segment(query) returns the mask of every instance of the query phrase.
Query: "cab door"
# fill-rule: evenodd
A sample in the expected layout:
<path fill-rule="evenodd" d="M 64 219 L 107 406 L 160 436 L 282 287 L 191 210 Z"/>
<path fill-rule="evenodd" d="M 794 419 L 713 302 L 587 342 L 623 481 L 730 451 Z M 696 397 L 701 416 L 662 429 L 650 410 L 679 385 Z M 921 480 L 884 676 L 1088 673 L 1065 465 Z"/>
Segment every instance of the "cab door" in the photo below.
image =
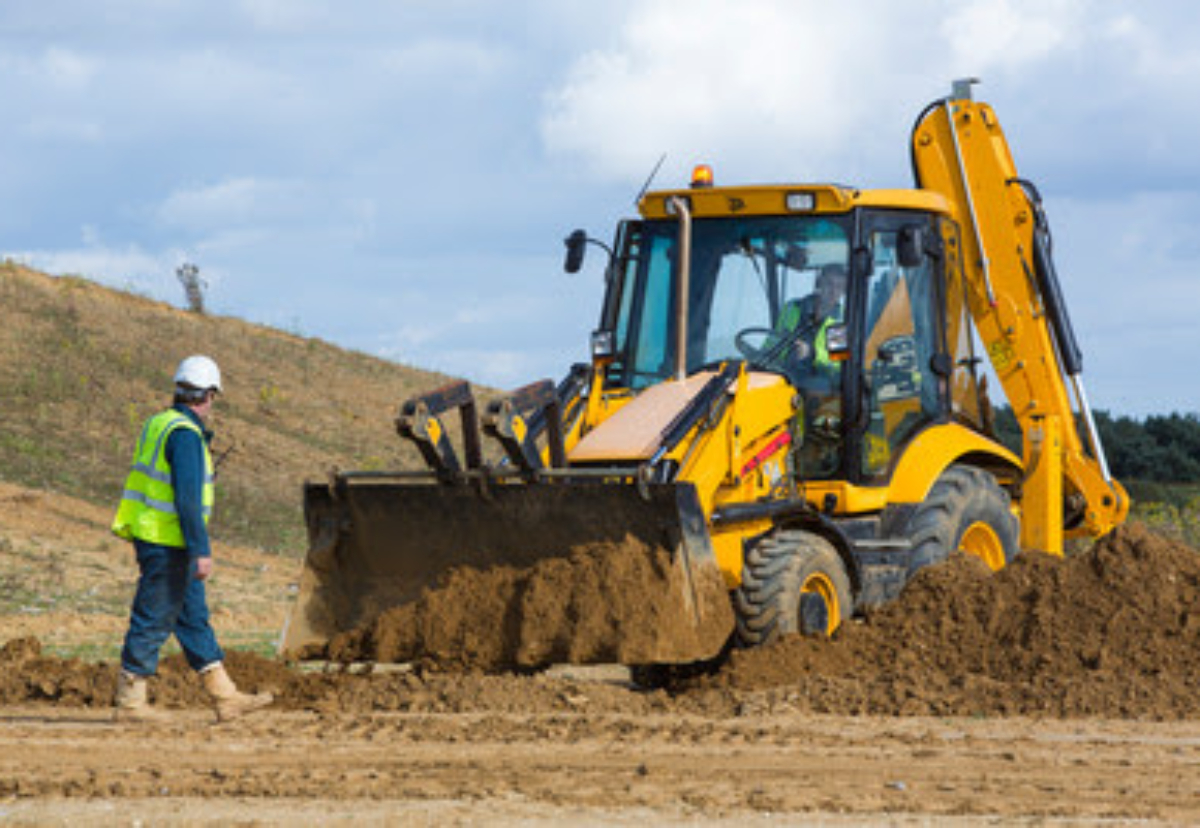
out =
<path fill-rule="evenodd" d="M 854 397 L 859 405 L 857 420 L 862 430 L 859 442 L 857 477 L 865 483 L 885 483 L 903 446 L 925 427 L 946 416 L 946 354 L 943 316 L 939 309 L 942 295 L 942 256 L 934 255 L 941 247 L 933 235 L 937 226 L 928 214 L 900 211 L 865 213 L 859 249 L 865 276 L 860 278 L 858 383 Z"/>

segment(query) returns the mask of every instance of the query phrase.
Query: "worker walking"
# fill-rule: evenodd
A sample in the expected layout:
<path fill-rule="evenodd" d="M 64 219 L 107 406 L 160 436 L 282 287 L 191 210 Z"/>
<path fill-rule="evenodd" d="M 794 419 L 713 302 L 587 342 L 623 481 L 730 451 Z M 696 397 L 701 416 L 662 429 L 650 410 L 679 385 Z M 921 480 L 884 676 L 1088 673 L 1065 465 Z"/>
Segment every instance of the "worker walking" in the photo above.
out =
<path fill-rule="evenodd" d="M 209 446 L 211 435 L 205 424 L 221 386 L 219 367 L 207 355 L 184 358 L 175 374 L 174 406 L 147 419 L 133 455 L 132 466 L 111 531 L 134 544 L 140 573 L 122 653 L 115 703 L 115 719 L 135 721 L 154 720 L 160 715 L 147 704 L 147 678 L 156 672 L 161 646 L 174 633 L 191 668 L 199 673 L 219 721 L 234 719 L 272 703 L 271 694 L 240 694 L 223 667 L 224 656 L 209 621 L 204 582 L 214 571 L 207 526 L 214 500 L 213 464 Z"/>

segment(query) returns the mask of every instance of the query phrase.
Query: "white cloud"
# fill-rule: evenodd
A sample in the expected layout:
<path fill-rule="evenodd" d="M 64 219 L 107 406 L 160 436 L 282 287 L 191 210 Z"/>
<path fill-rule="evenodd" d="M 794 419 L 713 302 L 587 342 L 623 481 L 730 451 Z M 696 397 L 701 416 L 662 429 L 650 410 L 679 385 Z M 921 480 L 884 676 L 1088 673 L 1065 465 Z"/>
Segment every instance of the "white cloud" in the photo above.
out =
<path fill-rule="evenodd" d="M 1077 45 L 1087 10 L 1081 0 L 977 0 L 969 3 L 956 4 L 940 28 L 945 42 L 951 49 L 957 63 L 975 72 L 986 73 L 992 69 L 1011 70 L 1042 59 L 1061 49 Z"/>
<path fill-rule="evenodd" d="M 214 184 L 175 191 L 164 200 L 157 212 L 158 218 L 166 224 L 196 232 L 205 232 L 234 227 L 244 228 L 248 224 L 260 224 L 294 220 L 305 216 L 311 208 L 308 189 L 301 182 L 270 180 L 243 177 L 227 179 Z"/>
<path fill-rule="evenodd" d="M 1085 0 L 913 0 L 903 4 L 874 0 L 836 5 L 814 0 L 706 0 L 649 0 L 635 8 L 611 45 L 581 55 L 546 97 L 540 130 L 550 153 L 583 158 L 600 177 L 637 181 L 664 150 L 684 169 L 695 161 L 717 159 L 737 173 L 738 180 L 833 179 L 878 186 L 907 179 L 907 129 L 922 104 L 948 92 L 950 81 L 962 77 L 983 77 L 983 95 L 1020 102 L 1022 110 L 1062 124 L 1085 119 L 1090 107 L 1110 90 L 1069 86 L 1081 77 L 1105 84 L 1137 71 L 1140 91 L 1200 74 L 1197 46 L 1165 43 L 1163 32 L 1117 8 Z"/>
<path fill-rule="evenodd" d="M 176 126 L 210 120 L 209 129 L 248 131 L 268 117 L 290 112 L 303 105 L 311 90 L 305 88 L 304 72 L 297 73 L 264 53 L 239 50 L 220 43 L 211 46 L 200 44 L 179 51 L 157 50 L 136 53 L 113 62 L 109 72 L 127 89 L 137 89 L 142 97 L 163 108 Z M 165 114 L 160 110 L 152 115 L 161 119 Z"/>
<path fill-rule="evenodd" d="M 36 116 L 22 126 L 22 132 L 27 136 L 38 141 L 58 141 L 95 144 L 105 139 L 105 132 L 102 126 L 94 121 L 73 119 L 68 117 L 46 117 Z"/>
<path fill-rule="evenodd" d="M 379 58 L 380 68 L 388 74 L 387 82 L 398 79 L 406 85 L 417 83 L 425 86 L 431 76 L 441 76 L 441 81 L 454 83 L 469 79 L 483 80 L 505 68 L 508 60 L 505 51 L 493 45 L 470 40 L 445 38 L 430 38 L 396 46 L 383 52 Z"/>
<path fill-rule="evenodd" d="M 330 9 L 328 3 L 317 0 L 237 0 L 237 5 L 243 15 L 247 18 L 260 30 L 278 33 L 295 33 L 307 31 L 314 26 L 328 21 L 336 11 Z"/>
<path fill-rule="evenodd" d="M 62 275 L 82 275 L 119 288 L 130 290 L 166 300 L 176 288 L 174 270 L 186 257 L 178 250 L 150 252 L 133 243 L 123 247 L 89 246 L 74 249 L 17 251 L 3 253 L 5 257 L 51 274 Z M 88 238 L 90 232 L 86 227 L 83 234 Z"/>
<path fill-rule="evenodd" d="M 1113 55 L 1119 55 L 1123 67 L 1134 76 L 1155 83 L 1193 83 L 1200 70 L 1200 45 L 1195 37 L 1200 31 L 1200 27 L 1194 15 L 1183 16 L 1166 29 L 1154 27 L 1129 12 L 1105 22 L 1099 36 L 1108 38 Z"/>
<path fill-rule="evenodd" d="M 864 15 L 888 15 L 889 5 L 880 0 L 852 5 L 821 4 L 821 13 L 812 14 L 818 3 L 781 0 L 746 0 L 740 3 L 657 0 L 640 6 L 622 30 L 617 47 L 590 52 L 576 61 L 565 81 L 549 94 L 542 126 L 543 137 L 552 152 L 584 155 L 602 175 L 630 179 L 643 175 L 662 151 L 687 162 L 716 155 L 733 156 L 743 163 L 762 156 L 790 175 L 814 173 L 837 154 L 851 125 L 867 119 L 874 94 L 867 95 L 860 82 L 887 53 L 887 26 L 862 26 Z M 846 57 L 859 67 L 857 72 L 846 71 Z"/>
<path fill-rule="evenodd" d="M 96 61 L 78 52 L 61 47 L 54 46 L 46 49 L 35 63 L 26 70 L 32 74 L 48 81 L 51 85 L 65 90 L 78 91 L 86 88 L 91 82 L 96 73 Z"/>

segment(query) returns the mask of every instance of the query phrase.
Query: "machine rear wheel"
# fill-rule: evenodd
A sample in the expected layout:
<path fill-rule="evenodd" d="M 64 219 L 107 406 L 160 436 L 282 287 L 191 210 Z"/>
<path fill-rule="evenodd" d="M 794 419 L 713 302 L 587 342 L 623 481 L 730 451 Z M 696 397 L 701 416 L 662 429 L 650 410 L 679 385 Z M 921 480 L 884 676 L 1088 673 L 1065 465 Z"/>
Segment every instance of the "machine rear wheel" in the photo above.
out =
<path fill-rule="evenodd" d="M 919 568 L 944 560 L 954 551 L 961 551 L 978 556 L 995 572 L 1007 564 L 1019 553 L 1019 525 L 1009 506 L 1009 497 L 991 474 L 975 467 L 956 465 L 947 469 L 937 480 L 926 499 L 915 511 L 909 523 L 908 535 L 913 544 L 909 570 L 910 577 Z"/>
<path fill-rule="evenodd" d="M 733 596 L 737 618 L 736 636 L 739 646 L 748 647 L 769 643 L 788 633 L 829 636 L 853 613 L 849 578 L 845 566 L 834 547 L 822 537 L 804 531 L 782 531 L 761 541 L 747 553 L 743 568 L 742 583 Z"/>

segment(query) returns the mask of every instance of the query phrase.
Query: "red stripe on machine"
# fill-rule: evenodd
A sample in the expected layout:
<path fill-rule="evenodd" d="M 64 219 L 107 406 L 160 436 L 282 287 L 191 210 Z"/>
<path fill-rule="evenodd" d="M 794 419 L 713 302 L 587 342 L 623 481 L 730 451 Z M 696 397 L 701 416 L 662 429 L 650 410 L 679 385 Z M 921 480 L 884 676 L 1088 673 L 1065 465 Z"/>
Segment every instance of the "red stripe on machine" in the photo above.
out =
<path fill-rule="evenodd" d="M 772 440 L 749 461 L 741 470 L 741 477 L 756 469 L 765 461 L 782 448 L 791 443 L 791 437 L 790 433 L 785 431 Z"/>

